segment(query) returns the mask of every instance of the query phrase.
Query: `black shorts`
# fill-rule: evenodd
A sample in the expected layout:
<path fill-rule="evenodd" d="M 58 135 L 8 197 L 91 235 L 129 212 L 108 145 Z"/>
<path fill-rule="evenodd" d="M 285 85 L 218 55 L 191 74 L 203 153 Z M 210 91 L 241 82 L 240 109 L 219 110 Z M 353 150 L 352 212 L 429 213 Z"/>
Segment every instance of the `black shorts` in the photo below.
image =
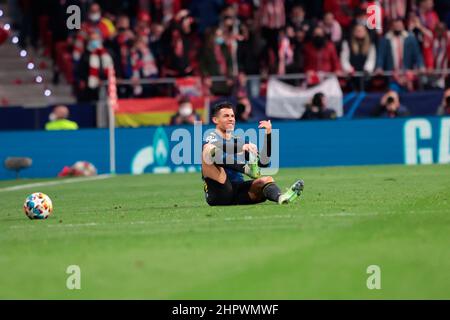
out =
<path fill-rule="evenodd" d="M 210 206 L 244 205 L 260 203 L 266 200 L 264 199 L 252 200 L 249 195 L 249 191 L 252 184 L 254 180 L 251 180 L 239 182 L 232 182 L 227 178 L 224 184 L 222 184 L 214 180 L 208 178 L 204 178 L 204 186 L 205 198 L 207 202 Z"/>

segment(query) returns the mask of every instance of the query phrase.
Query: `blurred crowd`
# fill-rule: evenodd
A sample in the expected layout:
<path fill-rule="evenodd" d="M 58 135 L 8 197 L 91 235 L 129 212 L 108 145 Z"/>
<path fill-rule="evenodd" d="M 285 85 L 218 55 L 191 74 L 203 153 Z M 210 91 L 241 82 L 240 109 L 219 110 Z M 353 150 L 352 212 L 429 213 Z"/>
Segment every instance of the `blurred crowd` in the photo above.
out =
<path fill-rule="evenodd" d="M 55 74 L 64 73 L 74 87 L 74 91 L 79 101 L 97 101 L 101 82 L 114 72 L 118 79 L 129 80 L 127 85 L 119 85 L 119 97 L 145 97 L 170 94 L 166 87 L 142 84 L 142 80 L 192 76 L 201 77 L 203 94 L 234 96 L 242 99 L 249 95 L 265 95 L 268 74 L 306 74 L 305 82 L 291 81 L 296 84 L 310 86 L 322 81 L 322 73 L 334 73 L 339 76 L 344 90 L 358 90 L 363 80 L 366 90 L 384 90 L 393 85 L 399 90 L 413 90 L 419 86 L 429 88 L 447 88 L 446 77 L 438 72 L 447 70 L 450 54 L 450 40 L 448 28 L 450 23 L 450 0 L 378 0 L 382 10 L 382 30 L 368 30 L 366 9 L 374 1 L 340 0 L 106 0 L 45 0 L 41 1 L 21 0 L 9 0 L 10 5 L 15 9 L 15 25 L 20 31 L 20 45 L 25 48 L 30 46 L 44 51 L 55 60 Z M 81 8 L 82 25 L 80 30 L 68 30 L 66 8 L 74 4 Z M 247 75 L 260 75 L 260 80 L 248 81 Z M 213 76 L 223 76 L 225 81 L 210 81 Z M 373 76 L 361 78 L 352 77 L 357 73 Z M 390 78 L 385 78 L 385 72 L 389 72 Z M 47 48 L 42 44 L 47 40 Z"/>

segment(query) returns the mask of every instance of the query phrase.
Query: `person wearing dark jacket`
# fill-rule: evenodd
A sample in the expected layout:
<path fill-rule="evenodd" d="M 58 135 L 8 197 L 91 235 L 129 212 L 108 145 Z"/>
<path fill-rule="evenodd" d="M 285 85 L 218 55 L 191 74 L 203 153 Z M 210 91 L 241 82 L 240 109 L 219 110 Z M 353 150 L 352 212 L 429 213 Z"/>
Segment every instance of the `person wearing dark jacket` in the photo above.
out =
<path fill-rule="evenodd" d="M 317 120 L 336 119 L 337 115 L 335 111 L 332 109 L 327 108 L 327 104 L 325 95 L 320 92 L 314 95 L 311 103 L 306 105 L 306 109 L 304 113 L 299 120 Z"/>
<path fill-rule="evenodd" d="M 405 106 L 401 105 L 398 93 L 392 90 L 388 91 L 382 98 L 380 104 L 377 108 L 374 115 L 378 117 L 385 118 L 390 118 L 405 117 L 409 115 L 409 111 Z"/>

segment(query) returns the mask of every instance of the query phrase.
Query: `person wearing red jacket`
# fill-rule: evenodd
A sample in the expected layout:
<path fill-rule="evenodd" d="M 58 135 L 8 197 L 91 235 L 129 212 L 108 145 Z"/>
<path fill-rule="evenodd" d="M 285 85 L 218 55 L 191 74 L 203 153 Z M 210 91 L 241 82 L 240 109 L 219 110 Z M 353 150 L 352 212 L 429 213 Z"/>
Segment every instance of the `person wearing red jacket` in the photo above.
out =
<path fill-rule="evenodd" d="M 304 52 L 305 66 L 305 72 L 318 72 L 320 71 L 325 72 L 331 72 L 340 73 L 342 69 L 334 44 L 326 38 L 324 29 L 319 26 L 314 28 L 312 40 L 305 44 Z"/>

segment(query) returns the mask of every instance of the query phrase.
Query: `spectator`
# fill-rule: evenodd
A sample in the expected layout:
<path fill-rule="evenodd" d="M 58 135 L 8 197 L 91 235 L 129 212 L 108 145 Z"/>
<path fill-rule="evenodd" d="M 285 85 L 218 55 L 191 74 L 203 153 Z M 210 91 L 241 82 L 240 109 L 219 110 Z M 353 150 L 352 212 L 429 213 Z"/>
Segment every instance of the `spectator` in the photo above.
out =
<path fill-rule="evenodd" d="M 433 87 L 437 87 L 443 89 L 445 86 L 445 72 L 449 66 L 450 50 L 450 34 L 445 23 L 442 22 L 437 25 L 432 38 L 428 37 L 425 38 L 424 47 L 424 56 L 425 64 L 430 73 L 434 71 L 440 71 L 444 74 L 440 75 L 429 75 L 430 85 Z"/>
<path fill-rule="evenodd" d="M 342 29 L 339 23 L 334 17 L 333 13 L 331 12 L 327 12 L 324 16 L 323 26 L 324 26 L 325 33 L 329 39 L 333 42 L 336 47 L 337 51 L 340 52 L 342 37 Z"/>
<path fill-rule="evenodd" d="M 207 30 L 205 34 L 205 40 L 200 53 L 200 65 L 202 76 L 206 77 L 215 76 L 224 76 L 228 78 L 232 76 L 232 58 L 229 50 L 225 43 L 222 30 L 218 28 Z M 225 83 L 217 82 L 213 83 L 211 90 L 214 95 L 229 95 L 234 82 L 232 80 Z"/>
<path fill-rule="evenodd" d="M 198 24 L 198 29 L 199 33 L 203 35 L 207 29 L 217 26 L 219 22 L 219 13 L 224 4 L 224 0 L 196 0 L 191 2 L 189 7 L 189 11 L 192 15 Z"/>
<path fill-rule="evenodd" d="M 306 36 L 309 29 L 310 28 L 305 25 L 298 29 L 294 29 L 294 37 L 291 41 L 294 47 L 294 51 L 293 64 L 285 69 L 287 73 L 303 73 L 305 64 L 304 49 L 304 44 L 306 40 Z"/>
<path fill-rule="evenodd" d="M 327 72 L 338 72 L 342 71 L 341 66 L 339 59 L 337 55 L 336 49 L 332 42 L 327 39 L 323 28 L 319 26 L 314 28 L 312 40 L 306 43 L 304 51 L 305 59 L 305 72 L 311 71 L 318 72 L 318 71 Z"/>
<path fill-rule="evenodd" d="M 264 43 L 263 45 L 263 40 L 259 37 L 258 33 L 252 30 L 252 22 L 248 21 L 246 23 L 240 25 L 240 35 L 238 43 L 237 54 L 238 65 L 239 71 L 249 75 L 254 75 L 259 73 L 260 69 L 261 63 L 260 64 Z"/>
<path fill-rule="evenodd" d="M 174 77 L 183 77 L 192 74 L 193 70 L 189 60 L 189 43 L 188 39 L 183 37 L 181 30 L 177 27 L 171 29 L 170 41 L 167 45 L 165 51 L 165 60 L 163 72 L 163 76 Z"/>
<path fill-rule="evenodd" d="M 306 109 L 300 119 L 303 120 L 317 120 L 336 119 L 337 115 L 335 111 L 327 107 L 327 101 L 325 95 L 321 92 L 314 94 L 311 103 L 306 105 Z"/>
<path fill-rule="evenodd" d="M 53 110 L 49 117 L 50 121 L 46 123 L 45 128 L 47 131 L 58 130 L 76 130 L 78 129 L 78 125 L 75 121 L 68 120 L 69 114 L 69 110 L 66 106 L 62 105 L 57 105 Z"/>
<path fill-rule="evenodd" d="M 290 39 L 294 37 L 294 32 L 292 27 L 288 27 L 284 30 L 280 31 L 279 37 L 278 60 L 278 74 L 281 75 L 285 74 L 288 68 L 290 68 L 294 63 L 294 46 Z"/>
<path fill-rule="evenodd" d="M 75 40 L 74 38 L 73 58 L 75 62 L 79 61 L 85 51 L 86 45 L 89 39 L 90 35 L 94 32 L 99 34 L 100 40 L 104 41 L 108 39 L 114 35 L 114 34 L 108 26 L 108 23 L 104 20 L 102 20 L 102 14 L 101 9 L 99 5 L 94 3 L 90 6 L 88 16 L 88 20 L 82 24 L 81 29 L 76 35 Z"/>
<path fill-rule="evenodd" d="M 137 21 L 135 27 L 135 34 L 138 36 L 149 37 L 150 35 L 151 30 L 150 28 L 151 18 L 148 12 L 144 11 L 140 11 L 137 16 Z"/>
<path fill-rule="evenodd" d="M 164 26 L 161 24 L 156 23 L 152 23 L 150 27 L 149 47 L 157 62 L 157 63 L 158 68 L 162 68 L 160 67 L 163 66 L 164 60 L 164 49 L 163 42 Z"/>
<path fill-rule="evenodd" d="M 107 80 L 109 73 L 115 67 L 111 56 L 103 46 L 101 36 L 94 31 L 90 36 L 86 51 L 83 54 L 79 63 L 77 64 L 75 72 L 77 80 L 78 101 L 97 101 L 99 97 L 99 90 L 102 81 Z"/>
<path fill-rule="evenodd" d="M 381 39 L 377 56 L 377 68 L 376 72 L 380 74 L 384 71 L 394 71 L 393 79 L 395 83 L 399 85 L 403 88 L 407 88 L 409 91 L 413 91 L 413 83 L 417 78 L 413 71 L 416 70 L 425 71 L 422 53 L 415 37 L 405 30 L 404 23 L 400 18 L 392 22 L 391 30 Z"/>
<path fill-rule="evenodd" d="M 388 118 L 405 117 L 409 115 L 409 111 L 405 106 L 401 105 L 398 93 L 392 90 L 388 91 L 382 98 L 380 104 L 375 111 L 374 115 L 379 117 Z"/>
<path fill-rule="evenodd" d="M 193 108 L 193 106 L 189 98 L 190 97 L 181 97 L 179 101 L 179 109 L 177 113 L 173 116 L 172 117 L 170 121 L 170 125 L 194 125 L 196 121 L 200 121 L 200 120 Z"/>
<path fill-rule="evenodd" d="M 377 57 L 377 68 L 387 71 L 397 70 L 410 70 L 422 68 L 424 67 L 423 58 L 416 38 L 405 30 L 403 20 L 398 19 L 393 21 L 391 29 L 381 40 L 379 50 Z"/>
<path fill-rule="evenodd" d="M 116 74 L 118 78 L 127 79 L 131 77 L 131 72 L 130 67 L 129 58 L 131 54 L 131 49 L 134 43 L 135 39 L 135 33 L 131 30 L 129 18 L 123 15 L 118 17 L 116 26 L 118 31 L 117 35 L 114 38 L 111 42 L 111 49 L 114 53 L 116 69 Z"/>
<path fill-rule="evenodd" d="M 350 39 L 349 41 L 344 41 L 342 46 L 341 57 L 341 63 L 344 71 L 351 74 L 355 72 L 359 72 L 363 71 L 371 74 L 374 71 L 376 62 L 376 47 L 371 41 L 367 28 L 362 25 L 358 24 L 353 27 Z"/>
<path fill-rule="evenodd" d="M 426 28 L 422 23 L 420 19 L 415 12 L 411 11 L 408 15 L 408 19 L 407 23 L 408 29 L 409 32 L 414 35 L 419 44 L 420 48 L 424 48 L 425 39 L 434 37 L 432 31 Z"/>
<path fill-rule="evenodd" d="M 156 78 L 158 75 L 158 68 L 154 57 L 148 45 L 148 38 L 143 36 L 138 36 L 131 50 L 131 55 L 130 60 L 132 72 L 133 92 L 135 97 L 144 96 L 150 96 L 153 94 L 152 85 L 148 84 L 140 85 L 141 80 Z"/>
<path fill-rule="evenodd" d="M 150 4 L 151 19 L 153 23 L 154 22 L 161 24 L 166 25 L 179 13 L 182 8 L 182 0 L 153 0 Z"/>
<path fill-rule="evenodd" d="M 266 54 L 265 60 L 270 69 L 272 69 L 278 65 L 278 55 L 279 33 L 281 29 L 285 27 L 286 23 L 284 0 L 261 0 L 260 6 L 256 14 L 258 23 L 261 28 L 262 35 L 266 42 L 266 46 L 265 50 Z"/>
<path fill-rule="evenodd" d="M 387 21 L 389 21 L 399 19 L 403 19 L 405 18 L 408 7 L 408 3 L 406 2 L 411 2 L 411 0 L 383 0 L 382 3 L 384 15 Z"/>
<path fill-rule="evenodd" d="M 306 20 L 305 15 L 305 10 L 303 6 L 301 5 L 294 5 L 291 10 L 290 12 L 288 25 L 294 28 L 294 30 L 305 29 L 303 30 L 309 31 L 311 25 L 310 21 Z"/>
<path fill-rule="evenodd" d="M 449 116 L 450 114 L 450 89 L 446 89 L 443 97 L 442 103 L 437 112 L 437 115 L 442 116 Z"/>
<path fill-rule="evenodd" d="M 423 26 L 429 30 L 434 30 L 439 22 L 439 18 L 437 14 L 434 10 L 434 1 L 432 0 L 419 0 L 418 16 Z"/>
<path fill-rule="evenodd" d="M 354 10 L 359 6 L 360 1 L 356 0 L 324 0 L 324 12 L 332 12 L 343 29 L 347 29 L 351 26 L 353 14 Z"/>
<path fill-rule="evenodd" d="M 222 14 L 222 18 L 221 27 L 225 43 L 228 48 L 230 52 L 232 64 L 231 69 L 231 74 L 235 77 L 238 73 L 238 62 L 237 58 L 238 40 L 240 38 L 239 33 L 239 22 L 236 17 L 236 13 L 232 6 L 228 6 L 223 10 Z"/>

